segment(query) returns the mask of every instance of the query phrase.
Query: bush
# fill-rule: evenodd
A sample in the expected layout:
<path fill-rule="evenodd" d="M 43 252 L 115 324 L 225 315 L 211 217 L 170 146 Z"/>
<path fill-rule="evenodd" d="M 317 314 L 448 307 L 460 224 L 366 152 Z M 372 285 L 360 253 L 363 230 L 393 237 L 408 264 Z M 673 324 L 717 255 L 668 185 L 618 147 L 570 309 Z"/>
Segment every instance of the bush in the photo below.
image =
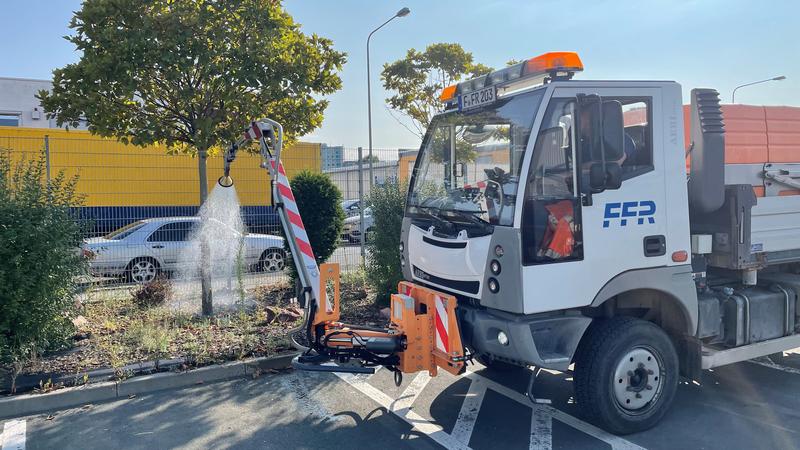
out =
<path fill-rule="evenodd" d="M 143 284 L 134 289 L 131 294 L 133 298 L 134 303 L 143 308 L 146 308 L 163 305 L 168 298 L 172 295 L 172 287 L 170 282 L 164 276 L 159 276 L 153 280 Z"/>
<path fill-rule="evenodd" d="M 74 295 L 78 289 L 76 277 L 86 273 L 86 262 L 80 253 L 82 230 L 72 207 L 81 204 L 75 193 L 77 177 L 68 179 L 62 171 L 50 181 L 46 181 L 45 159 L 27 160 L 12 164 L 10 151 L 0 150 L 0 356 L 4 362 L 18 362 L 37 356 L 41 351 L 62 347 L 74 331 L 70 318 Z"/>
<path fill-rule="evenodd" d="M 371 208 L 374 221 L 370 238 L 367 244 L 369 259 L 366 269 L 368 282 L 376 293 L 376 302 L 382 305 L 388 305 L 391 293 L 396 292 L 398 282 L 403 279 L 399 247 L 401 240 L 401 232 L 407 186 L 396 182 L 374 187 L 367 202 Z"/>
<path fill-rule="evenodd" d="M 328 175 L 307 171 L 303 171 L 292 177 L 291 186 L 311 244 L 317 263 L 324 263 L 333 253 L 337 247 L 341 238 L 345 215 L 341 207 L 342 195 L 337 186 L 333 183 Z M 297 278 L 296 269 L 293 264 L 289 264 L 289 273 L 293 280 Z"/>

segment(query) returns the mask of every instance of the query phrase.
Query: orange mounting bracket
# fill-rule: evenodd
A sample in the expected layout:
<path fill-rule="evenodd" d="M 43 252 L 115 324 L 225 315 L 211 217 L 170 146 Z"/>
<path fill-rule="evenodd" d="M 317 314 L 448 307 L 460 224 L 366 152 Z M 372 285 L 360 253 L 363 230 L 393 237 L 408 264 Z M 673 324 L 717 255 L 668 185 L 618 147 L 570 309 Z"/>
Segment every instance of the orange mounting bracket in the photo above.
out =
<path fill-rule="evenodd" d="M 454 296 L 435 291 L 403 280 L 398 287 L 399 294 L 393 294 L 391 301 L 391 317 L 392 327 L 406 336 L 406 349 L 399 354 L 400 359 L 399 370 L 407 373 L 427 370 L 431 376 L 435 376 L 439 367 L 454 375 L 463 373 L 465 369 L 465 356 L 455 311 L 458 302 Z"/>
<path fill-rule="evenodd" d="M 321 306 L 316 311 L 313 323 L 315 325 L 332 322 L 338 322 L 340 318 L 340 266 L 336 263 L 325 263 L 320 265 L 320 298 L 317 303 Z"/>

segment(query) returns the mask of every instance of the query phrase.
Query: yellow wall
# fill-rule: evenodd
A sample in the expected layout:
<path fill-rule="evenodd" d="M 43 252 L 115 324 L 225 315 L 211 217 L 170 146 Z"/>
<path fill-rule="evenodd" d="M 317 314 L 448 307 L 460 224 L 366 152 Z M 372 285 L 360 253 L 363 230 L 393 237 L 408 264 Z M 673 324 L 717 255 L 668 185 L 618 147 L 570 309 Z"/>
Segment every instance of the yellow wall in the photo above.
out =
<path fill-rule="evenodd" d="M 92 135 L 86 131 L 74 130 L 0 127 L 0 148 L 10 148 L 16 156 L 26 155 L 35 156 L 44 150 L 44 135 L 49 136 L 51 175 L 63 169 L 67 175 L 79 174 L 78 191 L 85 196 L 84 206 L 190 206 L 199 204 L 199 195 L 197 159 L 187 155 L 168 155 L 165 146 L 139 147 Z M 267 171 L 259 167 L 260 156 L 241 151 L 233 164 L 231 173 L 242 205 L 269 205 L 269 179 Z M 289 177 L 304 169 L 320 172 L 320 144 L 300 142 L 286 149 L 281 156 Z M 217 155 L 209 156 L 207 173 L 210 190 L 222 172 L 223 161 L 218 151 Z"/>

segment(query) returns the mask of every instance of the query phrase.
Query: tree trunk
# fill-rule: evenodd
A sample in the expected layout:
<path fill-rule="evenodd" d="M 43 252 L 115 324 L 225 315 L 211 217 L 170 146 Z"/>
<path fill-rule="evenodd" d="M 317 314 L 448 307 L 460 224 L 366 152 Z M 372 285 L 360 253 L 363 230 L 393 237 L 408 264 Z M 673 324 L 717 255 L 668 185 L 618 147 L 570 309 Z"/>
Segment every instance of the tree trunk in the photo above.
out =
<path fill-rule="evenodd" d="M 202 313 L 205 317 L 213 315 L 213 307 L 211 283 L 210 270 L 209 264 L 211 255 L 209 245 L 203 236 L 200 245 L 200 263 L 201 285 Z M 200 206 L 202 207 L 206 200 L 208 195 L 207 170 L 206 171 L 207 149 L 198 149 L 198 162 L 200 190 Z"/>

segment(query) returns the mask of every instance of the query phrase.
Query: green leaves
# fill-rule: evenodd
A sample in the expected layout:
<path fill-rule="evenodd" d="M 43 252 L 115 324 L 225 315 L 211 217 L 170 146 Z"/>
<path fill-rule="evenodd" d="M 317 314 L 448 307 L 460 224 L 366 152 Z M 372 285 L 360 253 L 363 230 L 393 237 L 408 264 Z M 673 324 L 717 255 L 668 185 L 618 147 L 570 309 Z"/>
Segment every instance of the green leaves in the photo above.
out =
<path fill-rule="evenodd" d="M 302 171 L 291 179 L 292 190 L 316 259 L 318 263 L 324 263 L 333 253 L 337 247 L 341 238 L 345 215 L 341 207 L 342 194 L 327 174 Z M 290 274 L 294 277 L 296 272 L 294 265 L 290 265 Z"/>
<path fill-rule="evenodd" d="M 84 54 L 79 62 L 53 71 L 53 91 L 38 93 L 49 118 L 55 116 L 59 125 L 77 126 L 81 120 L 88 120 L 90 131 L 105 136 L 112 136 L 142 146 L 160 142 L 174 148 L 206 149 L 227 143 L 239 137 L 242 129 L 251 120 L 267 115 L 283 124 L 288 140 L 307 133 L 321 125 L 327 102 L 314 98 L 340 90 L 341 81 L 338 75 L 345 61 L 345 54 L 334 50 L 332 41 L 315 35 L 306 35 L 276 0 L 86 0 L 71 22 L 74 35 L 65 38 Z"/>
<path fill-rule="evenodd" d="M 404 183 L 391 182 L 386 184 L 374 186 L 369 197 L 368 202 L 374 221 L 373 230 L 367 243 L 369 259 L 366 269 L 367 279 L 370 285 L 377 294 L 376 301 L 382 305 L 388 305 L 391 293 L 396 291 L 398 283 L 403 279 L 399 247 L 401 240 L 401 231 L 407 187 Z"/>
<path fill-rule="evenodd" d="M 491 72 L 491 68 L 482 64 L 474 63 L 472 54 L 464 50 L 458 43 L 439 43 L 429 45 L 423 53 L 411 48 L 405 58 L 385 65 L 381 74 L 384 88 L 396 93 L 385 101 L 390 107 L 408 116 L 412 121 L 418 135 L 422 137 L 433 115 L 442 110 L 443 105 L 439 101 L 438 97 L 443 88 L 461 80 L 475 77 Z"/>
<path fill-rule="evenodd" d="M 72 306 L 76 290 L 75 277 L 85 273 L 86 263 L 80 254 L 81 226 L 71 207 L 79 205 L 80 200 L 75 194 L 76 178 L 68 179 L 61 173 L 48 182 L 46 178 L 44 157 L 31 161 L 24 160 L 12 165 L 10 151 L 0 149 L 0 244 L 0 320 L 0 361 L 6 362 L 32 357 L 42 350 L 54 348 L 64 344 L 72 329 L 67 314 Z"/>

